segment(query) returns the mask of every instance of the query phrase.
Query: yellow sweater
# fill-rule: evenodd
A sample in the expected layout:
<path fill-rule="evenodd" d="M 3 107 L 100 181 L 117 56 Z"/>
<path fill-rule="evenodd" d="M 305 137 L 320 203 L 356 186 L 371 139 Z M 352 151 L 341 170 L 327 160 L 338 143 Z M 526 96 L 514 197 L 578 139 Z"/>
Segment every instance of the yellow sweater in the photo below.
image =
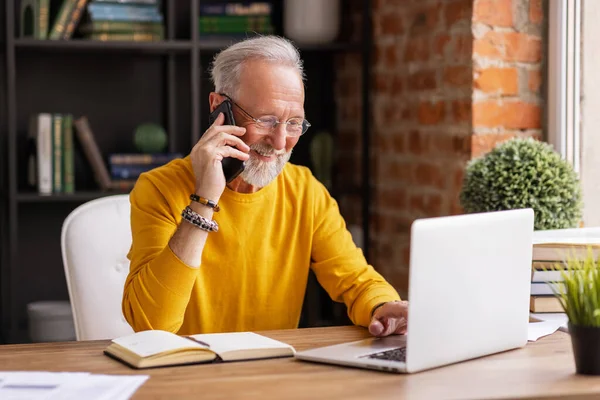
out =
<path fill-rule="evenodd" d="M 360 248 L 356 247 L 334 200 L 307 168 L 288 163 L 278 178 L 266 187 L 253 194 L 237 193 L 226 188 L 219 202 L 221 210 L 212 216 L 219 223 L 219 231 L 209 233 L 203 253 L 201 268 L 192 268 L 184 264 L 170 249 L 168 243 L 181 220 L 181 211 L 190 203 L 189 196 L 194 190 L 194 177 L 189 156 L 141 175 L 130 195 L 131 207 L 132 246 L 128 256 L 131 262 L 130 271 L 125 283 L 122 307 L 125 317 L 134 330 L 159 329 L 182 334 L 280 329 L 298 327 L 310 267 L 314 271 L 319 282 L 334 300 L 347 304 L 349 318 L 357 325 L 369 326 L 371 309 L 380 302 L 400 299 L 398 293 L 366 262 Z"/>

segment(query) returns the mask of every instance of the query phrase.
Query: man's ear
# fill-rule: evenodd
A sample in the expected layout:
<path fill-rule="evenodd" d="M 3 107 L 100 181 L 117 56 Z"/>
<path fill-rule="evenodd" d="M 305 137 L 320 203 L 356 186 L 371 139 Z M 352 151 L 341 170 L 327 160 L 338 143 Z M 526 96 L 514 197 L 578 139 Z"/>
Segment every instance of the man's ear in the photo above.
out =
<path fill-rule="evenodd" d="M 211 113 L 221 104 L 222 100 L 222 96 L 215 92 L 211 92 L 209 95 L 209 103 L 210 113 Z"/>

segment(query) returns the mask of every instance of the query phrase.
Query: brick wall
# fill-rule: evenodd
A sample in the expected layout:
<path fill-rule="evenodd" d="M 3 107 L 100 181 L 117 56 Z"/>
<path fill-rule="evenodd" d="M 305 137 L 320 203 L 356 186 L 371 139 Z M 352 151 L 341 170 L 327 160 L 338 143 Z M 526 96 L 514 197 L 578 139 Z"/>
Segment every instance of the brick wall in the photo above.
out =
<path fill-rule="evenodd" d="M 544 20 L 541 0 L 475 0 L 473 14 L 473 59 L 474 85 L 472 114 L 473 122 L 472 156 L 475 157 L 485 153 L 497 143 L 515 136 L 532 136 L 541 139 L 542 117 L 541 98 L 542 68 L 542 24 Z"/>
<path fill-rule="evenodd" d="M 541 0 L 381 0 L 373 2 L 374 54 L 372 64 L 371 160 L 373 200 L 370 262 L 404 295 L 407 287 L 410 225 L 416 218 L 462 213 L 458 199 L 465 165 L 469 159 L 483 154 L 498 143 L 516 135 L 540 136 L 542 113 L 540 90 L 543 70 L 542 41 L 544 14 Z M 347 188 L 360 182 L 360 63 L 357 55 L 340 55 L 336 90 L 339 101 L 338 124 L 339 145 L 337 154 L 340 180 Z M 348 223 L 360 223 L 360 200 L 358 196 L 347 196 L 339 203 Z"/>

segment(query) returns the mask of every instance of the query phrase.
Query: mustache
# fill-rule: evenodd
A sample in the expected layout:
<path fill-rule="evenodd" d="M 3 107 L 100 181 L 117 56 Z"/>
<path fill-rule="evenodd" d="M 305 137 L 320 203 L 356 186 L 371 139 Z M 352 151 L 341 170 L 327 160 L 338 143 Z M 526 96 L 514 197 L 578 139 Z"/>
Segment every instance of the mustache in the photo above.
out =
<path fill-rule="evenodd" d="M 270 155 L 275 155 L 279 156 L 284 155 L 287 153 L 285 149 L 279 150 L 274 149 L 272 146 L 262 143 L 257 143 L 250 146 L 250 149 L 269 156 Z"/>

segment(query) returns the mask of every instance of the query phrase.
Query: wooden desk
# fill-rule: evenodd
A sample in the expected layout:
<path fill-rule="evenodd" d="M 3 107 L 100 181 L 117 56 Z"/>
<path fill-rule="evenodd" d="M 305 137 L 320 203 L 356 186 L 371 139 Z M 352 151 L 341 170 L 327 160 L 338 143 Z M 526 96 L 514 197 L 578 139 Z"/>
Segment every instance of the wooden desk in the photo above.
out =
<path fill-rule="evenodd" d="M 95 373 L 134 374 L 150 374 L 150 378 L 134 395 L 133 399 L 158 398 L 198 398 L 207 399 L 268 398 L 387 399 L 475 399 L 492 398 L 499 399 L 535 398 L 554 399 L 563 396 L 581 399 L 600 399 L 600 378 L 575 375 L 569 335 L 558 332 L 530 343 L 524 348 L 411 375 L 405 375 L 302 362 L 291 358 L 209 365 L 199 365 L 142 370 L 133 370 L 101 354 L 108 342 L 102 341 L 13 345 L 0 346 L 0 370 L 85 371 Z M 281 331 L 260 332 L 268 336 L 291 344 L 298 350 L 360 339 L 369 336 L 367 331 L 357 327 L 336 327 Z"/>

